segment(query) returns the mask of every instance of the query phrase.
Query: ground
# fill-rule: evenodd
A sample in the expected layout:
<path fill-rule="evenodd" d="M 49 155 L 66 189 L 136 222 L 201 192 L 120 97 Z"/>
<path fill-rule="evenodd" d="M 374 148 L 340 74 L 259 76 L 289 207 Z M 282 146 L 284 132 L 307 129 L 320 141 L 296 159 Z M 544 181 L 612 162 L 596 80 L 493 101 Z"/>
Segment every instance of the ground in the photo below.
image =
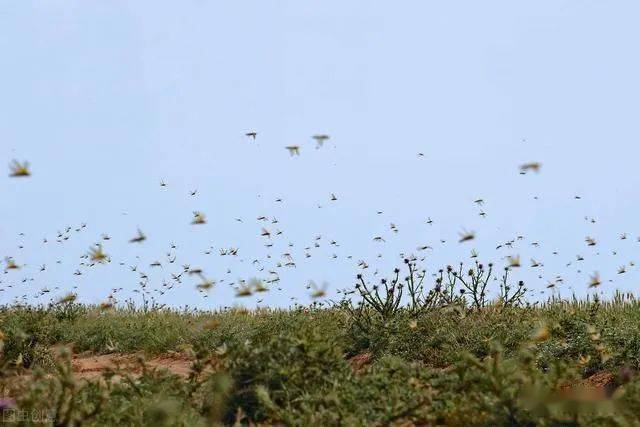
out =
<path fill-rule="evenodd" d="M 51 414 L 60 425 L 209 425 L 214 424 L 309 425 L 532 425 L 640 425 L 640 379 L 637 355 L 640 350 L 640 306 L 634 302 L 624 303 L 551 304 L 542 307 L 488 308 L 477 310 L 436 309 L 416 315 L 402 309 L 383 321 L 372 312 L 364 319 L 343 308 L 282 310 L 199 312 L 109 310 L 72 304 L 66 307 L 6 308 L 0 311 L 0 337 L 3 341 L 0 403 L 10 409 Z"/>

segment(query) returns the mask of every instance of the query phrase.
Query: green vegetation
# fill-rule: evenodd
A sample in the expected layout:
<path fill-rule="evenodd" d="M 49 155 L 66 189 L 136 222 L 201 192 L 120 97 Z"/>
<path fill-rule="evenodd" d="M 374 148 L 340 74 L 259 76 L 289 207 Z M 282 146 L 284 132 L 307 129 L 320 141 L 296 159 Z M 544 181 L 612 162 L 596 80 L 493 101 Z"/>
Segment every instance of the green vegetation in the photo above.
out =
<path fill-rule="evenodd" d="M 496 303 L 474 309 L 457 305 L 435 305 L 424 311 L 401 306 L 382 318 L 373 309 L 349 307 L 344 304 L 331 308 L 308 307 L 287 311 L 263 310 L 259 311 L 189 312 L 104 308 L 79 305 L 71 302 L 41 308 L 5 307 L 0 313 L 3 346 L 1 383 L 4 407 L 50 414 L 58 425 L 208 425 L 246 423 L 297 425 L 552 425 L 638 425 L 640 406 L 640 381 L 633 375 L 640 367 L 640 305 L 631 299 L 619 297 L 613 302 L 551 302 L 541 306 L 506 306 Z M 107 369 L 95 378 L 75 378 L 69 348 L 75 353 L 144 353 L 148 357 L 174 351 L 190 357 L 193 362 L 188 378 L 158 367 L 151 367 L 140 357 L 140 370 Z"/>

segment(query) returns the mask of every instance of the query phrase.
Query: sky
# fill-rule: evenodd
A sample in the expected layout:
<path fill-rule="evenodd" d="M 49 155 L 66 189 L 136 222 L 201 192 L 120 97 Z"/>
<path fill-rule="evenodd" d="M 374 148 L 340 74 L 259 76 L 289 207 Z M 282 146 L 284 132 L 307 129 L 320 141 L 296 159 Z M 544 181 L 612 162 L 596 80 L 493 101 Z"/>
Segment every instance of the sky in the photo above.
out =
<path fill-rule="evenodd" d="M 639 274 L 634 265 L 640 248 L 638 220 L 640 174 L 635 173 L 639 144 L 640 61 L 635 53 L 640 31 L 636 23 L 640 5 L 632 1 L 410 1 L 393 4 L 375 1 L 137 1 L 0 1 L 0 157 L 7 165 L 7 174 L 0 178 L 0 255 L 13 257 L 22 268 L 0 276 L 0 304 L 14 301 L 47 302 L 73 290 L 82 302 L 101 302 L 116 288 L 119 302 L 131 297 L 140 304 L 140 271 L 149 275 L 147 291 L 160 304 L 214 308 L 230 305 L 279 306 L 310 302 L 308 282 L 328 283 L 328 298 L 337 298 L 336 289 L 351 287 L 358 272 L 375 281 L 403 262 L 400 253 L 420 255 L 429 274 L 448 264 L 469 263 L 472 248 L 482 262 L 505 266 L 505 256 L 521 255 L 523 266 L 512 274 L 531 288 L 529 299 L 588 294 L 589 276 L 599 271 L 603 284 L 596 291 L 609 296 L 616 290 L 635 292 Z M 201 269 L 218 284 L 208 292 L 196 292 L 197 278 L 184 275 L 181 282 L 161 295 L 162 282 L 181 272 L 183 263 Z M 280 279 L 269 292 L 246 298 L 233 297 L 239 280 L 274 277 L 267 271 L 278 271 Z M 113 262 L 89 267 L 78 265 L 90 247 L 100 241 Z M 11 159 L 31 162 L 32 177 L 8 178 Z M 540 161 L 541 173 L 519 174 L 519 165 Z M 285 252 L 291 253 L 297 267 L 276 267 Z M 194 210 L 206 213 L 207 225 L 191 225 Z M 128 243 L 139 227 L 149 238 L 141 244 Z M 330 134 L 330 140 L 317 150 L 313 134 Z M 475 231 L 473 242 L 457 243 L 462 230 Z M 218 256 L 218 250 L 239 247 L 238 256 Z M 300 156 L 290 156 L 284 146 L 300 145 Z M 542 262 L 545 268 L 529 268 L 530 257 Z M 596 238 L 598 246 L 587 247 L 585 236 Z M 511 248 L 497 246 L 523 235 Z M 546 289 L 559 275 L 564 279 L 554 289 Z M 260 235 L 263 226 L 274 233 L 270 239 Z M 629 266 L 626 274 L 615 272 L 622 264 Z M 57 243 L 58 230 L 69 238 Z M 257 131 L 255 142 L 244 134 Z M 417 252 L 425 244 L 435 249 Z"/>

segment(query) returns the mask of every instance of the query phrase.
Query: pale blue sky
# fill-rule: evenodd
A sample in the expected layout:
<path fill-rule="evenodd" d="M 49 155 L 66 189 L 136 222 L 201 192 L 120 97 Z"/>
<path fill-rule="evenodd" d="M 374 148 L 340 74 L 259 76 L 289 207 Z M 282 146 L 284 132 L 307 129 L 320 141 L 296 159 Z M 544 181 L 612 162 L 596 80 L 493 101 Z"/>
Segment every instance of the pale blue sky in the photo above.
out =
<path fill-rule="evenodd" d="M 474 247 L 483 261 L 504 265 L 503 256 L 520 254 L 525 266 L 515 274 L 538 291 L 558 274 L 565 278 L 562 294 L 585 293 L 590 274 L 599 270 L 603 280 L 602 292 L 637 289 L 637 270 L 617 276 L 616 267 L 637 260 L 638 244 L 638 116 L 640 62 L 637 57 L 639 3 L 630 1 L 450 1 L 446 2 L 302 1 L 26 1 L 0 1 L 0 159 L 30 160 L 34 175 L 28 179 L 0 179 L 0 252 L 27 266 L 2 276 L 2 302 L 49 287 L 54 298 L 76 286 L 83 302 L 103 301 L 112 287 L 123 287 L 122 299 L 137 287 L 138 276 L 117 263 L 136 264 L 149 275 L 152 289 L 186 263 L 203 268 L 211 279 L 226 279 L 203 300 L 190 277 L 158 301 L 208 307 L 238 303 L 254 305 L 257 297 L 236 301 L 227 282 L 263 275 L 251 263 L 259 258 L 268 271 L 284 252 L 291 251 L 298 268 L 281 270 L 281 288 L 264 295 L 264 304 L 287 305 L 291 296 L 308 303 L 307 280 L 330 282 L 330 291 L 351 285 L 360 258 L 370 263 L 369 274 L 388 271 L 399 262 L 398 252 L 415 252 L 417 245 L 433 245 L 425 266 L 432 271 L 444 264 L 467 260 Z M 83 270 L 83 276 L 73 276 L 80 258 L 106 232 L 113 238 L 104 244 L 113 264 Z M 256 216 L 278 217 L 279 223 L 264 226 L 284 231 L 267 250 Z M 56 231 L 85 222 L 88 228 L 62 244 L 55 242 Z M 202 254 L 209 247 L 240 247 L 237 259 Z M 518 175 L 518 165 L 534 160 L 543 163 L 541 174 Z M 477 231 L 477 241 L 458 245 L 457 236 L 462 227 Z M 193 209 L 204 211 L 210 223 L 201 227 L 190 226 Z M 496 251 L 495 246 L 521 234 L 526 238 L 514 248 Z M 150 237 L 142 246 L 128 244 L 139 226 Z M 332 139 L 318 151 L 310 135 L 328 132 Z M 173 240 L 178 246 L 176 264 L 167 264 L 165 254 Z M 290 158 L 283 146 L 301 144 L 301 157 Z M 532 256 L 546 265 L 541 271 L 527 267 Z M 598 247 L 588 248 L 583 241 L 588 234 L 598 239 Z M 473 200 L 486 199 L 484 220 Z M 582 274 L 576 273 L 576 254 L 583 254 Z M 243 136 L 250 129 L 259 132 L 255 143 Z M 322 234 L 321 247 L 304 252 Z M 164 263 L 162 270 L 148 267 L 156 258 Z M 596 225 L 584 221 L 584 215 L 597 217 Z M 371 240 L 377 235 L 386 237 L 384 245 Z M 398 235 L 389 230 L 390 221 L 399 227 Z M 619 241 L 621 232 L 629 232 L 629 240 Z"/>

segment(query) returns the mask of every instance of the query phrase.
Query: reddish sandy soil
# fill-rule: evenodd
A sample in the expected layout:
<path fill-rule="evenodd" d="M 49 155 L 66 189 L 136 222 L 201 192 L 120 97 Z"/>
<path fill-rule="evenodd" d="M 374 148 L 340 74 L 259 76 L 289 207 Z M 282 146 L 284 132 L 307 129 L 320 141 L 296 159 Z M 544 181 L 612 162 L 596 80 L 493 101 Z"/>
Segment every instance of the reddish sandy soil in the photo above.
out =
<path fill-rule="evenodd" d="M 349 359 L 348 362 L 354 372 L 358 373 L 367 365 L 371 362 L 372 358 L 371 353 L 362 353 L 354 356 Z"/>
<path fill-rule="evenodd" d="M 95 378 L 99 376 L 106 370 L 118 367 L 127 369 L 134 373 L 140 373 L 140 365 L 136 362 L 137 354 L 117 354 L 95 355 L 86 353 L 73 356 L 72 363 L 74 371 L 77 377 L 84 378 Z M 188 376 L 193 360 L 185 355 L 174 353 L 160 355 L 151 359 L 145 358 L 146 364 L 151 368 L 166 368 L 172 373 L 183 376 Z M 359 372 L 365 368 L 372 360 L 372 355 L 369 353 L 362 353 L 351 358 L 347 361 L 355 372 Z"/>
<path fill-rule="evenodd" d="M 565 385 L 562 389 L 563 394 L 565 395 L 581 401 L 601 401 L 606 399 L 612 394 L 616 387 L 616 375 L 606 371 L 602 371 L 575 383 Z"/>
<path fill-rule="evenodd" d="M 73 357 L 72 363 L 74 371 L 77 377 L 82 378 L 94 378 L 99 376 L 106 370 L 118 367 L 126 369 L 134 373 L 139 373 L 140 369 L 139 365 L 136 361 L 137 355 L 126 355 L 114 354 L 100 355 L 80 354 Z M 179 354 L 165 354 L 149 359 L 145 359 L 147 366 L 151 368 L 165 368 L 172 373 L 183 376 L 188 376 L 192 362 L 189 357 Z"/>

